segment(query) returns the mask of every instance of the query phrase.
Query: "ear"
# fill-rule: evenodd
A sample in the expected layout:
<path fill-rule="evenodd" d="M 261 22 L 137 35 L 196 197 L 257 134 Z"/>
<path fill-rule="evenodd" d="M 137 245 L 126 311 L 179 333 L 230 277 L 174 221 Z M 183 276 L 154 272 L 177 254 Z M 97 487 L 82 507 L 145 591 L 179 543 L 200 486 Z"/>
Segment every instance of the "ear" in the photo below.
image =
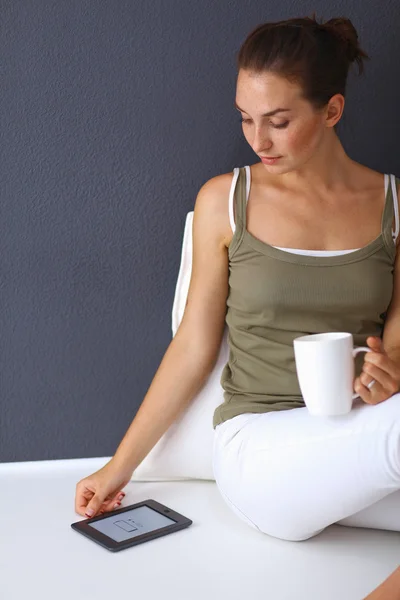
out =
<path fill-rule="evenodd" d="M 327 127 L 334 127 L 339 121 L 343 113 L 345 102 L 345 97 L 341 94 L 334 94 L 329 101 L 326 108 L 326 113 L 325 122 Z"/>

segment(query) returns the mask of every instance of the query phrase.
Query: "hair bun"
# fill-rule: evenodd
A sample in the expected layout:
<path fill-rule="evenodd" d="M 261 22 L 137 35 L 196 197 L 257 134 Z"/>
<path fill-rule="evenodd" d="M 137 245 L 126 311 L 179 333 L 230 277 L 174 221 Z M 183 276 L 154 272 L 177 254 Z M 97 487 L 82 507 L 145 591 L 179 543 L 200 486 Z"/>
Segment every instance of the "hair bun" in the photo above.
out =
<path fill-rule="evenodd" d="M 342 17 L 334 18 L 320 25 L 323 28 L 338 36 L 345 45 L 345 50 L 349 60 L 349 62 L 354 62 L 357 58 L 361 58 L 360 52 L 363 54 L 359 46 L 357 31 L 349 19 Z"/>

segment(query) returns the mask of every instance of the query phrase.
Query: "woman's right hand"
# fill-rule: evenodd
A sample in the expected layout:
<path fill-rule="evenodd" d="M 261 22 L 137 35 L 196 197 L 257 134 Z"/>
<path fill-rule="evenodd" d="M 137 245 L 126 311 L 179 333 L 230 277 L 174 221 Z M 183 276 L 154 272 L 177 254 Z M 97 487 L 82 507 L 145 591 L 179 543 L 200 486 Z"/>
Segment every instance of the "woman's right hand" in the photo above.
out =
<path fill-rule="evenodd" d="M 89 476 L 79 481 L 76 487 L 75 506 L 75 510 L 80 516 L 92 517 L 103 512 L 107 512 L 118 508 L 125 494 L 122 490 L 130 480 L 132 473 L 122 470 L 115 465 L 112 459 L 103 467 Z"/>
<path fill-rule="evenodd" d="M 365 354 L 363 368 L 360 376 L 355 379 L 354 389 L 363 401 L 368 404 L 375 405 L 386 400 L 399 391 L 400 387 L 400 366 L 388 355 L 383 346 L 383 341 L 378 337 L 371 336 L 366 339 L 366 344 L 370 347 L 372 351 Z"/>

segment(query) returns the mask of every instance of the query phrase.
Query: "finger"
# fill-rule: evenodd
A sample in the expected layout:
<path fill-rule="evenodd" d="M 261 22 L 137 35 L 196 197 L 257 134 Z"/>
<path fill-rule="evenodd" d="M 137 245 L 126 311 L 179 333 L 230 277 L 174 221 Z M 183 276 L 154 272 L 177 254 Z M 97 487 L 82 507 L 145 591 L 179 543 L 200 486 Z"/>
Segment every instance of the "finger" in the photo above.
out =
<path fill-rule="evenodd" d="M 125 492 L 121 492 L 115 496 L 108 504 L 107 506 L 107 510 L 113 510 L 120 507 L 123 500 L 125 496 Z"/>
<path fill-rule="evenodd" d="M 113 498 L 109 499 L 108 499 L 102 503 L 101 509 L 108 510 L 106 511 L 113 510 L 116 506 L 114 505 L 118 504 L 119 507 L 125 496 L 125 492 L 118 492 Z"/>
<path fill-rule="evenodd" d="M 85 516 L 90 518 L 96 515 L 103 507 L 104 498 L 102 493 L 100 492 L 96 492 L 93 497 L 88 504 L 85 511 Z"/>
<path fill-rule="evenodd" d="M 115 502 L 114 504 L 106 505 L 101 507 L 101 508 L 98 512 L 98 514 L 104 514 L 111 511 L 115 510 L 121 506 L 121 502 Z"/>
<path fill-rule="evenodd" d="M 111 495 L 109 495 L 104 499 L 103 504 L 105 505 L 113 503 L 111 502 L 122 501 L 125 496 L 125 492 L 121 491 L 118 492 Z"/>
<path fill-rule="evenodd" d="M 366 354 L 364 361 L 363 368 L 367 365 L 373 365 L 379 368 L 383 371 L 387 373 L 392 379 L 397 380 L 399 376 L 398 368 L 394 362 L 388 356 L 385 352 L 379 353 L 372 352 Z"/>
<path fill-rule="evenodd" d="M 367 375 L 371 377 L 377 381 L 382 387 L 385 391 L 391 395 L 396 393 L 398 386 L 397 382 L 385 371 L 370 362 L 369 364 L 364 365 L 363 369 L 366 371 Z M 363 384 L 365 384 L 364 377 L 364 372 L 360 378 Z"/>
<path fill-rule="evenodd" d="M 119 500 L 118 502 L 114 502 L 110 504 L 104 509 L 106 513 L 107 512 L 112 512 L 110 511 L 116 510 L 121 507 L 121 503 Z"/>
<path fill-rule="evenodd" d="M 377 404 L 387 397 L 384 392 L 382 387 L 379 382 L 375 381 L 370 388 L 366 386 L 361 382 L 361 378 L 357 378 L 354 388 L 356 392 L 365 403 L 373 405 Z"/>
<path fill-rule="evenodd" d="M 371 374 L 370 375 L 368 371 L 365 364 L 364 363 L 363 369 L 360 375 L 359 379 L 364 386 L 369 388 L 372 383 L 374 379 Z"/>
<path fill-rule="evenodd" d="M 369 336 L 366 341 L 367 345 L 372 349 L 377 352 L 382 352 L 383 350 L 383 343 L 382 339 L 376 336 Z"/>
<path fill-rule="evenodd" d="M 85 514 L 85 510 L 88 504 L 94 495 L 94 491 L 91 490 L 86 487 L 81 485 L 78 482 L 77 489 L 75 499 L 75 510 L 78 514 L 83 515 Z"/>

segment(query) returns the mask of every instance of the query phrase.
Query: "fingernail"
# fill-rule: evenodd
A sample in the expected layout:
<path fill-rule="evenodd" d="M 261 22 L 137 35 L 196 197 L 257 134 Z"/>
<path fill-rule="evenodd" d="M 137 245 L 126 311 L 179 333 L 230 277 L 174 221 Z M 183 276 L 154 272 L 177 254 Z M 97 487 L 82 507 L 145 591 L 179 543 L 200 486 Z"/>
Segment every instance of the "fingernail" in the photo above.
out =
<path fill-rule="evenodd" d="M 115 508 L 119 507 L 121 503 L 119 502 L 117 502 L 114 506 L 113 508 L 115 509 Z"/>
<path fill-rule="evenodd" d="M 124 498 L 124 494 L 120 494 L 120 497 L 119 495 L 118 500 L 122 500 Z"/>
<path fill-rule="evenodd" d="M 92 517 L 94 513 L 94 510 L 92 509 L 88 509 L 85 514 L 87 515 L 85 516 Z"/>

